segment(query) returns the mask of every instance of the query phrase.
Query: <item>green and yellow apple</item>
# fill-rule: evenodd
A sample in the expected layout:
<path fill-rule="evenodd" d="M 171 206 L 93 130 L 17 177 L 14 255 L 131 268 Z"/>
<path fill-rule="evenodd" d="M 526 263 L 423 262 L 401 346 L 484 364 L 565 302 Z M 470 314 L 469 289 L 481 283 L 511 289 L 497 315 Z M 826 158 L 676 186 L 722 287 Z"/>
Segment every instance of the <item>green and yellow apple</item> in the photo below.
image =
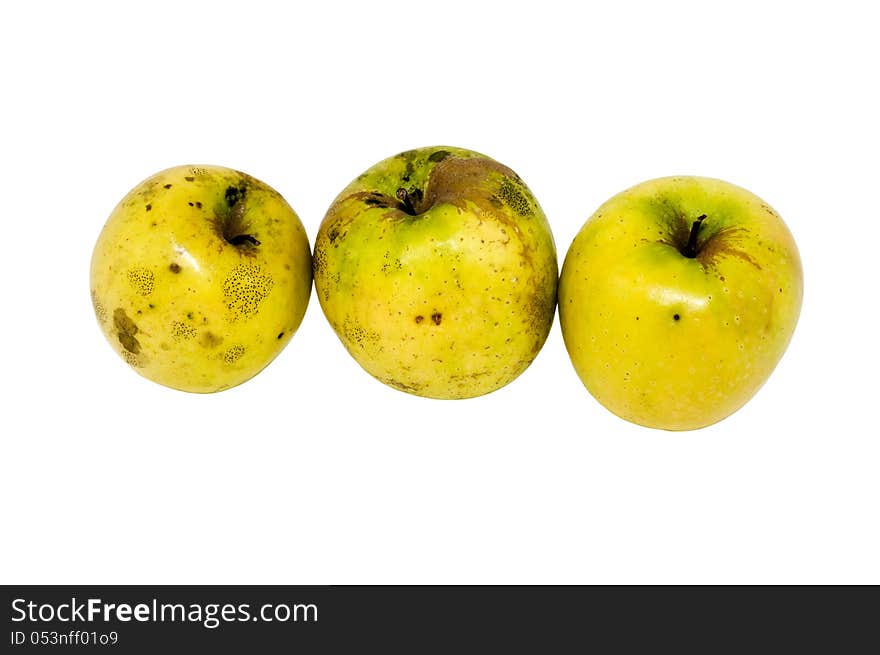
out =
<path fill-rule="evenodd" d="M 783 354 L 794 332 L 802 301 L 802 268 L 795 241 L 779 215 L 764 201 L 744 189 L 719 180 L 699 177 L 670 177 L 645 182 L 615 196 L 599 208 L 580 230 L 567 253 L 560 281 L 559 298 L 561 330 L 574 367 L 587 389 L 600 403 L 620 417 L 645 426 L 674 430 L 696 429 L 715 423 L 741 408 L 766 381 Z"/>
<path fill-rule="evenodd" d="M 529 366 L 541 348 L 553 323 L 558 272 L 555 246 L 546 217 L 528 187 L 511 169 L 481 154 L 455 147 L 430 147 L 405 152 L 374 165 L 342 191 L 329 208 L 315 242 L 314 271 L 316 290 L 325 315 L 348 351 L 368 373 L 396 389 L 427 397 L 453 399 L 483 395 L 511 382 Z"/>
<path fill-rule="evenodd" d="M 118 354 L 141 375 L 163 385 L 190 392 L 214 392 L 237 385 L 256 375 L 282 350 L 299 326 L 305 312 L 311 289 L 311 255 L 308 240 L 299 218 L 280 194 L 264 183 L 241 172 L 217 166 L 181 166 L 162 171 L 139 184 L 122 199 L 108 219 L 93 251 L 90 277 L 93 306 L 102 331 Z"/>

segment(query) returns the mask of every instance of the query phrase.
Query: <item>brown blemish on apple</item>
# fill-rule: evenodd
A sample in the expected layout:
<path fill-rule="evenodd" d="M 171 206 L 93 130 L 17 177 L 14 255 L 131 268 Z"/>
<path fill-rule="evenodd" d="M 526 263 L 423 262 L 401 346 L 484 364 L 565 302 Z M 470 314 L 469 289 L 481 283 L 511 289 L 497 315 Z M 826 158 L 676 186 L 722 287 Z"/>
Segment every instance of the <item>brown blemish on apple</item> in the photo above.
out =
<path fill-rule="evenodd" d="M 232 346 L 224 352 L 223 357 L 225 363 L 229 364 L 233 363 L 239 359 L 245 354 L 246 350 L 244 346 L 237 344 Z"/>
<path fill-rule="evenodd" d="M 130 269 L 127 273 L 127 279 L 132 289 L 141 296 L 146 297 L 152 294 L 154 287 L 154 277 L 153 273 L 150 269 L 143 267 L 137 267 Z"/>
<path fill-rule="evenodd" d="M 145 366 L 145 361 L 142 355 L 138 355 L 126 350 L 122 352 L 122 356 L 125 362 L 129 365 L 134 368 L 141 368 Z"/>
<path fill-rule="evenodd" d="M 529 216 L 534 213 L 532 208 L 521 189 L 509 178 L 505 177 L 502 181 L 498 191 L 498 197 L 514 211 L 518 216 Z"/>
<path fill-rule="evenodd" d="M 494 190 L 490 176 L 493 172 L 505 178 L 518 179 L 513 171 L 499 162 L 485 158 L 463 158 L 448 156 L 437 162 L 430 172 L 421 202 L 416 205 L 417 214 L 425 209 L 441 203 L 451 204 L 463 211 L 466 207 L 468 199 L 478 204 L 479 208 L 488 213 L 495 213 L 495 208 L 490 200 Z"/>
<path fill-rule="evenodd" d="M 204 347 L 209 349 L 213 349 L 219 346 L 223 342 L 224 338 L 215 334 L 210 331 L 204 331 L 199 340 L 199 344 Z"/>
<path fill-rule="evenodd" d="M 423 389 L 425 385 L 414 383 L 405 383 L 393 378 L 383 377 L 385 378 L 377 378 L 384 383 L 396 389 L 410 393 L 417 393 Z"/>
<path fill-rule="evenodd" d="M 169 269 L 172 273 L 176 274 L 180 273 L 181 269 L 180 265 L 175 262 L 173 262 L 169 265 Z"/>
<path fill-rule="evenodd" d="M 138 327 L 127 315 L 124 309 L 120 307 L 114 310 L 113 318 L 118 340 L 125 350 L 135 355 L 139 353 L 141 349 L 140 343 L 135 336 L 139 331 Z"/>
<path fill-rule="evenodd" d="M 413 162 L 411 159 L 406 162 L 405 169 L 404 173 L 401 179 L 405 182 L 409 182 L 409 181 L 415 170 Z"/>
<path fill-rule="evenodd" d="M 442 313 L 438 312 L 434 312 L 431 316 L 431 319 L 434 324 L 439 326 L 441 324 L 442 320 Z"/>
<path fill-rule="evenodd" d="M 376 192 L 358 192 L 349 197 L 360 199 L 368 206 L 373 207 L 389 208 L 393 205 L 393 201 L 386 195 Z"/>
<path fill-rule="evenodd" d="M 366 328 L 349 317 L 346 317 L 342 327 L 343 342 L 350 350 L 356 345 L 362 349 L 366 348 L 368 344 L 373 345 L 377 344 L 380 340 L 379 332 Z"/>
<path fill-rule="evenodd" d="M 190 325 L 182 321 L 173 321 L 171 324 L 171 330 L 172 338 L 176 341 L 186 341 L 190 340 L 196 336 L 196 330 Z"/>
<path fill-rule="evenodd" d="M 94 311 L 97 319 L 101 324 L 105 323 L 107 318 L 107 314 L 106 309 L 103 303 L 98 299 L 96 290 L 91 290 L 91 298 L 93 306 Z"/>
<path fill-rule="evenodd" d="M 146 204 L 145 209 L 147 212 L 151 211 L 152 207 L 152 205 L 150 204 Z"/>
<path fill-rule="evenodd" d="M 449 379 L 451 382 L 458 383 L 460 387 L 465 386 L 460 383 L 478 379 L 492 374 L 494 371 L 485 370 L 464 374 L 450 374 Z"/>
<path fill-rule="evenodd" d="M 771 207 L 767 204 L 762 202 L 761 206 L 768 214 L 776 218 L 780 218 L 779 214 Z"/>
<path fill-rule="evenodd" d="M 325 300 L 329 300 L 329 294 L 330 290 L 327 281 L 323 275 L 327 265 L 327 257 L 325 247 L 323 241 L 319 239 L 316 241 L 312 260 L 313 270 L 313 279 L 315 280 L 316 290 Z"/>
<path fill-rule="evenodd" d="M 416 324 L 420 324 L 423 322 L 424 318 L 425 317 L 421 315 L 417 315 L 414 319 Z"/>
<path fill-rule="evenodd" d="M 274 281 L 271 275 L 264 273 L 258 264 L 240 264 L 232 270 L 223 283 L 223 290 L 228 312 L 228 319 L 231 323 L 241 319 L 247 320 L 258 313 L 260 304 L 270 293 L 274 285 Z"/>
<path fill-rule="evenodd" d="M 537 340 L 532 352 L 536 355 L 546 339 L 554 318 L 556 307 L 556 297 L 557 287 L 556 276 L 551 274 L 549 283 L 545 282 L 546 278 L 535 281 L 533 288 L 526 301 L 526 312 L 530 331 Z"/>
<path fill-rule="evenodd" d="M 383 257 L 386 261 L 381 266 L 382 272 L 387 275 L 392 272 L 402 270 L 403 265 L 400 259 L 391 257 L 390 251 L 386 251 Z"/>
<path fill-rule="evenodd" d="M 761 271 L 761 266 L 751 255 L 737 247 L 738 243 L 748 232 L 747 228 L 737 227 L 729 227 L 721 230 L 708 238 L 698 249 L 696 258 L 706 267 L 715 267 L 718 259 L 724 257 L 733 257 L 749 264 Z"/>

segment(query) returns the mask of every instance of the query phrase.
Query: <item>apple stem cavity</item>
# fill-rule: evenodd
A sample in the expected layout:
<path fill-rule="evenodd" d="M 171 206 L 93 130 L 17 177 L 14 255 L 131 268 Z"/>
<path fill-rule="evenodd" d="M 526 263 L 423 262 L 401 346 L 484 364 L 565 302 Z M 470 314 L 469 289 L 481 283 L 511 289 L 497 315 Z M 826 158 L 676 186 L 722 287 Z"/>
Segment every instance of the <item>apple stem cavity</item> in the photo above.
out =
<path fill-rule="evenodd" d="M 400 208 L 409 215 L 414 216 L 418 214 L 412 202 L 410 195 L 405 188 L 397 188 L 396 196 L 400 202 Z"/>
<path fill-rule="evenodd" d="M 691 227 L 687 244 L 681 250 L 681 254 L 688 258 L 695 258 L 699 252 L 697 248 L 697 240 L 703 221 L 707 218 L 707 214 L 702 214 L 694 221 Z"/>
<path fill-rule="evenodd" d="M 228 241 L 231 245 L 238 246 L 248 243 L 254 246 L 259 246 L 260 242 L 256 238 L 249 234 L 239 234 L 228 239 Z"/>

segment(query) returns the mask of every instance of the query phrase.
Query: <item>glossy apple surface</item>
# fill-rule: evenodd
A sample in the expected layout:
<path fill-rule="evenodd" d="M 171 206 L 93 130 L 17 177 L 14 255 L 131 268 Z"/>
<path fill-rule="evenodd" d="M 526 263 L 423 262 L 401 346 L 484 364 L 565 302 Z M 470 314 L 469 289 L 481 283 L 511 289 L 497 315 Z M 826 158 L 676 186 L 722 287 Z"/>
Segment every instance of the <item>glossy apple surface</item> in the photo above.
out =
<path fill-rule="evenodd" d="M 315 242 L 314 273 L 316 290 L 325 316 L 351 355 L 368 373 L 394 388 L 417 395 L 448 399 L 472 397 L 488 393 L 512 381 L 530 365 L 545 341 L 555 314 L 557 275 L 556 250 L 546 217 L 526 184 L 511 169 L 479 153 L 451 146 L 411 150 L 387 159 L 367 170 L 338 195 L 324 218 Z"/>
<path fill-rule="evenodd" d="M 795 241 L 782 219 L 767 203 L 744 189 L 716 179 L 696 177 L 670 177 L 645 182 L 615 196 L 599 208 L 574 239 L 564 262 L 559 291 L 560 320 L 564 339 L 574 367 L 587 389 L 602 405 L 627 420 L 650 427 L 677 430 L 697 429 L 719 421 L 743 406 L 766 381 L 787 348 L 799 316 L 803 290 L 802 267 Z"/>
<path fill-rule="evenodd" d="M 93 251 L 90 280 L 93 305 L 99 324 L 112 348 L 139 374 L 162 385 L 191 392 L 214 392 L 240 384 L 257 374 L 283 349 L 298 328 L 306 310 L 311 288 L 311 259 L 308 239 L 298 217 L 281 195 L 262 182 L 236 170 L 214 166 L 182 166 L 162 171 L 138 185 L 123 198 L 109 217 Z"/>

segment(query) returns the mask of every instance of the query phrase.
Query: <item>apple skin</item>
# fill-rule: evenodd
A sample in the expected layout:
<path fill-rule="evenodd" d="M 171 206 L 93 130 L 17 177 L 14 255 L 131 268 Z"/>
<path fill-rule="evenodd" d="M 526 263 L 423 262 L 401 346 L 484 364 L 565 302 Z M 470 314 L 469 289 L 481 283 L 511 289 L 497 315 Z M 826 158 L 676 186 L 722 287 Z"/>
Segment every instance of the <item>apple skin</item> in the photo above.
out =
<path fill-rule="evenodd" d="M 276 190 L 244 173 L 219 166 L 176 166 L 152 176 L 130 191 L 110 214 L 93 251 L 90 280 L 93 306 L 101 328 L 114 350 L 141 375 L 160 384 L 184 391 L 206 393 L 233 387 L 255 376 L 283 349 L 298 328 L 306 310 L 311 289 L 311 255 L 307 236 L 297 215 Z"/>
<path fill-rule="evenodd" d="M 697 429 L 718 422 L 742 407 L 759 389 L 777 365 L 792 337 L 802 303 L 803 277 L 800 258 L 794 239 L 779 215 L 765 202 L 746 190 L 723 181 L 699 177 L 670 177 L 648 181 L 620 193 L 601 206 L 579 231 L 566 256 L 560 280 L 559 303 L 561 329 L 572 363 L 588 391 L 604 406 L 622 418 L 644 426 L 673 430 Z M 702 215 L 706 217 L 697 231 L 695 258 L 683 255 L 694 222 Z"/>
<path fill-rule="evenodd" d="M 477 152 L 444 146 L 415 149 L 389 158 L 370 168 L 339 194 L 325 216 L 315 241 L 314 272 L 316 291 L 325 316 L 350 354 L 367 372 L 389 386 L 415 395 L 443 399 L 457 399 L 484 395 L 509 383 L 529 366 L 546 340 L 555 312 L 558 271 L 555 245 L 546 217 L 526 184 L 509 168 Z"/>

